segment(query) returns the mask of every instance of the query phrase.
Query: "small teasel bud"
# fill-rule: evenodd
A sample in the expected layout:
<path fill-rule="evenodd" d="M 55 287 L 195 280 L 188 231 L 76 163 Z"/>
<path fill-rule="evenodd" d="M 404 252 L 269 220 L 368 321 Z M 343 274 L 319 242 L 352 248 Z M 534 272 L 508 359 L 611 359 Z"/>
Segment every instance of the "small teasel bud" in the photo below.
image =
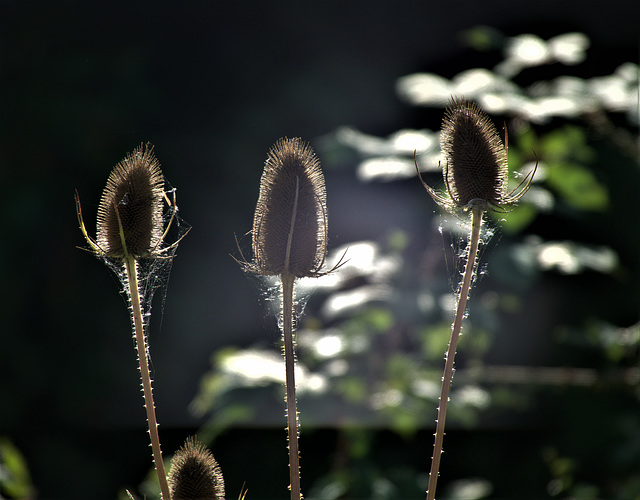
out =
<path fill-rule="evenodd" d="M 225 490 L 223 476 L 220 468 L 212 453 L 194 437 L 189 437 L 185 442 L 184 446 L 178 450 L 173 458 L 168 479 L 172 500 L 225 500 Z"/>
<path fill-rule="evenodd" d="M 98 208 L 96 245 L 109 257 L 121 257 L 127 254 L 137 257 L 144 257 L 153 251 L 161 242 L 163 234 L 163 210 L 164 180 L 159 163 L 153 153 L 153 147 L 149 144 L 138 147 L 115 166 L 109 177 Z"/>
<path fill-rule="evenodd" d="M 440 141 L 445 163 L 445 179 L 449 193 L 453 202 L 460 207 L 466 206 L 475 199 L 496 207 L 505 201 L 508 171 L 506 149 L 492 122 L 476 103 L 460 98 L 453 99 L 445 112 L 443 120 Z"/>
<path fill-rule="evenodd" d="M 288 274 L 296 277 L 317 276 L 325 260 L 327 243 L 327 221 L 326 194 L 324 178 L 319 162 L 310 145 L 297 138 L 280 138 L 269 152 L 261 180 L 259 196 L 254 217 L 253 232 L 253 242 L 254 262 L 246 266 L 248 270 L 264 275 L 277 275 Z"/>

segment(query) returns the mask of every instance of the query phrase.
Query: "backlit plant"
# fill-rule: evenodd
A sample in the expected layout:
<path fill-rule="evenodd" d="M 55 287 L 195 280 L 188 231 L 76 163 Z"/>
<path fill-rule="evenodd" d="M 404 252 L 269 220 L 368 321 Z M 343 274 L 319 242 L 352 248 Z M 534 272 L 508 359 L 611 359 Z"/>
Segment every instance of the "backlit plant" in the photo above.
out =
<path fill-rule="evenodd" d="M 285 364 L 286 388 L 287 428 L 288 437 L 291 499 L 298 500 L 302 497 L 300 483 L 299 448 L 298 444 L 299 426 L 296 397 L 294 322 L 294 283 L 297 278 L 321 276 L 327 249 L 327 216 L 325 183 L 319 160 L 309 145 L 298 138 L 290 139 L 284 138 L 277 141 L 269 153 L 260 184 L 260 191 L 254 217 L 252 233 L 253 262 L 240 261 L 246 271 L 263 276 L 279 276 L 281 283 L 281 323 Z"/>
<path fill-rule="evenodd" d="M 106 262 L 116 273 L 123 285 L 123 292 L 129 306 L 137 352 L 153 458 L 163 498 L 167 500 L 171 498 L 161 451 L 149 366 L 148 321 L 154 285 L 149 286 L 148 279 L 157 279 L 142 270 L 155 263 L 170 265 L 180 239 L 170 245 L 164 245 L 165 238 L 176 216 L 175 189 L 171 201 L 164 189 L 164 178 L 151 145 L 141 145 L 117 164 L 110 174 L 98 208 L 97 223 L 97 236 L 95 240 L 88 235 L 83 218 L 79 198 L 76 194 L 76 208 L 81 231 L 92 252 Z M 163 208 L 166 200 L 169 207 L 169 218 L 165 217 Z"/>
<path fill-rule="evenodd" d="M 459 293 L 449 346 L 445 356 L 446 361 L 442 379 L 434 446 L 427 493 L 427 500 L 434 500 L 442 449 L 449 392 L 454 370 L 454 360 L 471 285 L 476 272 L 476 261 L 483 215 L 487 209 L 499 210 L 520 200 L 528 190 L 535 170 L 531 171 L 513 191 L 507 192 L 508 179 L 507 152 L 495 128 L 490 120 L 475 103 L 455 97 L 444 113 L 440 142 L 444 158 L 443 175 L 446 187 L 446 195 L 438 193 L 425 183 L 416 164 L 416 169 L 425 188 L 434 200 L 449 211 L 460 209 L 471 212 L 471 229 L 467 246 L 465 267 Z"/>

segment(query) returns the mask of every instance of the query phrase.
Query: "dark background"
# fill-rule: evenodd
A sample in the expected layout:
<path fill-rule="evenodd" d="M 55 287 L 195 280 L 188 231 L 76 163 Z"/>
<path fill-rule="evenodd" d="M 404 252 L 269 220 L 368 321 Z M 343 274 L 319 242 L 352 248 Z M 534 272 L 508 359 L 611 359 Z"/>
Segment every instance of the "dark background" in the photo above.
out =
<path fill-rule="evenodd" d="M 497 62 L 460 44 L 460 31 L 486 24 L 509 35 L 534 33 L 544 38 L 571 31 L 585 32 L 591 41 L 588 72 L 606 75 L 622 62 L 638 60 L 638 9 L 635 1 L 462 1 L 446 2 L 250 2 L 246 3 L 4 2 L 0 5 L 0 170 L 3 207 L 0 217 L 4 237 L 0 246 L 2 295 L 0 303 L 0 435 L 9 437 L 24 454 L 40 498 L 115 498 L 120 487 L 137 487 L 151 463 L 128 318 L 116 279 L 91 255 L 75 247 L 85 246 L 76 222 L 74 188 L 80 193 L 90 235 L 95 233 L 95 210 L 110 169 L 140 142 L 151 141 L 168 180 L 177 190 L 181 216 L 194 228 L 181 245 L 173 269 L 160 329 L 160 304 L 156 301 L 151 336 L 156 401 L 164 449 L 169 453 L 202 424 L 188 410 L 213 351 L 227 345 L 247 346 L 266 333 L 277 341 L 277 331 L 265 311 L 254 281 L 247 279 L 228 254 L 236 254 L 235 239 L 250 229 L 262 167 L 269 147 L 281 136 L 300 136 L 312 143 L 323 160 L 322 137 L 347 124 L 369 134 L 385 136 L 401 128 L 438 128 L 442 110 L 417 110 L 398 100 L 393 87 L 398 77 L 425 70 L 449 77 L 464 69 Z M 402 200 L 423 200 L 426 218 L 433 211 L 417 182 L 390 188 L 358 184 L 354 165 L 330 165 L 326 165 L 331 246 L 378 236 L 398 225 L 417 232 L 426 223 L 419 212 L 408 217 Z M 263 452 L 282 440 L 281 430 L 252 430 L 224 436 L 218 445 L 226 462 L 256 465 L 255 476 L 276 482 L 257 462 Z M 233 483 L 228 497 L 235 495 L 240 485 Z M 309 437 L 323 443 L 322 434 Z"/>

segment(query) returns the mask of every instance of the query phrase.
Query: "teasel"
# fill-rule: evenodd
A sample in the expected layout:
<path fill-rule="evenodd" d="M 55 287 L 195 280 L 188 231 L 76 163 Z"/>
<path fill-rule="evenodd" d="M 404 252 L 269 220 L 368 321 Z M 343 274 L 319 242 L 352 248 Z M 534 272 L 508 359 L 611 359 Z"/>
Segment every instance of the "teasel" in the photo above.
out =
<path fill-rule="evenodd" d="M 468 210 L 480 204 L 484 210 L 489 209 L 503 211 L 505 206 L 517 203 L 528 190 L 535 173 L 535 169 L 525 176 L 517 187 L 507 193 L 508 182 L 507 141 L 503 143 L 493 123 L 475 102 L 460 98 L 452 98 L 445 112 L 441 128 L 440 143 L 444 159 L 443 176 L 446 188 L 446 195 L 438 193 L 423 180 L 416 160 L 416 170 L 423 185 L 434 200 L 448 211 L 453 211 L 457 208 Z"/>
<path fill-rule="evenodd" d="M 194 437 L 189 437 L 182 448 L 176 452 L 172 460 L 168 481 L 173 500 L 224 500 L 225 496 L 224 478 L 220 466 L 210 451 Z"/>
<path fill-rule="evenodd" d="M 321 276 L 340 266 L 340 262 L 330 271 L 322 272 L 327 250 L 327 215 L 325 182 L 319 161 L 310 145 L 297 138 L 280 138 L 269 152 L 261 179 L 259 196 L 255 212 L 252 233 L 253 261 L 237 260 L 246 271 L 265 276 L 279 276 L 281 283 L 282 325 L 285 366 L 287 421 L 287 429 L 289 444 L 290 487 L 292 500 L 301 499 L 298 443 L 299 425 L 295 389 L 295 358 L 293 310 L 294 284 L 296 278 Z"/>
<path fill-rule="evenodd" d="M 116 165 L 109 177 L 99 205 L 97 217 L 97 244 L 108 257 L 123 257 L 128 254 L 136 258 L 149 255 L 157 249 L 163 235 L 163 222 L 164 180 L 159 163 L 153 153 L 153 148 L 148 146 L 143 150 L 141 145 Z"/>
<path fill-rule="evenodd" d="M 254 216 L 252 239 L 254 261 L 244 267 L 256 274 L 271 276 L 290 275 L 297 277 L 319 276 L 326 256 L 327 242 L 327 225 L 326 192 L 324 178 L 319 161 L 310 145 L 297 138 L 292 139 L 280 138 L 269 152 L 261 179 L 259 196 Z"/>
<path fill-rule="evenodd" d="M 500 138 L 492 122 L 476 103 L 460 98 L 453 98 L 445 111 L 442 126 L 440 142 L 444 160 L 443 174 L 446 190 L 446 195 L 438 193 L 424 182 L 416 161 L 416 170 L 423 185 L 432 198 L 445 209 L 452 212 L 458 209 L 471 210 L 471 227 L 466 252 L 466 261 L 455 314 L 449 346 L 446 355 L 439 402 L 436 430 L 426 500 L 434 500 L 442 450 L 449 392 L 454 370 L 454 360 L 471 284 L 476 270 L 476 263 L 483 216 L 486 210 L 505 211 L 505 207 L 519 201 L 528 190 L 538 165 L 526 176 L 514 190 L 507 192 L 508 180 L 507 148 Z"/>
<path fill-rule="evenodd" d="M 171 500 L 161 450 L 149 368 L 148 341 L 145 330 L 147 323 L 142 319 L 148 316 L 149 311 L 143 312 L 142 299 L 144 295 L 139 265 L 142 260 L 162 259 L 170 262 L 174 250 L 184 235 L 171 245 L 163 246 L 164 240 L 174 219 L 177 210 L 174 189 L 172 203 L 164 191 L 164 178 L 158 161 L 153 153 L 153 147 L 149 144 L 139 146 L 116 165 L 110 174 L 98 208 L 96 241 L 89 236 L 84 223 L 79 197 L 76 192 L 76 209 L 81 231 L 92 252 L 114 268 L 123 283 L 126 297 L 130 307 L 133 332 L 135 339 L 152 451 L 163 499 Z M 163 209 L 165 201 L 171 206 L 171 216 L 165 229 Z"/>

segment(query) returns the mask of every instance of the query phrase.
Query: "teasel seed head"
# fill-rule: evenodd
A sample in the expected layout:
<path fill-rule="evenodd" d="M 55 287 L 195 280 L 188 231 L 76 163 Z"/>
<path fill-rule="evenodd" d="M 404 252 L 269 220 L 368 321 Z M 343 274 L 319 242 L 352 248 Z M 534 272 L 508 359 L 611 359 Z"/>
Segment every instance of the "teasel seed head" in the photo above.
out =
<path fill-rule="evenodd" d="M 507 174 L 507 157 L 504 145 L 491 121 L 476 103 L 460 99 L 454 99 L 446 110 L 443 121 L 440 142 L 445 161 L 447 181 L 451 198 L 459 206 L 465 206 L 473 200 L 483 200 L 491 205 L 500 205 L 503 201 L 505 194 Z"/>
<path fill-rule="evenodd" d="M 507 149 L 490 119 L 476 103 L 462 98 L 452 98 L 445 112 L 442 124 L 440 143 L 444 159 L 443 173 L 448 197 L 438 194 L 420 178 L 425 187 L 434 200 L 450 210 L 456 208 L 467 208 L 479 202 L 486 208 L 498 209 L 503 206 L 515 203 L 524 195 L 529 188 L 535 169 L 527 175 L 516 189 L 507 193 L 508 179 Z"/>
<path fill-rule="evenodd" d="M 212 453 L 194 437 L 189 437 L 185 442 L 184 446 L 178 450 L 172 460 L 171 468 L 168 477 L 172 500 L 224 500 L 225 494 L 224 479 L 220 468 Z"/>
<path fill-rule="evenodd" d="M 261 179 L 259 196 L 254 216 L 252 239 L 254 262 L 244 264 L 246 269 L 259 275 L 292 275 L 296 277 L 318 276 L 326 256 L 327 244 L 327 223 L 326 192 L 324 178 L 319 161 L 310 145 L 297 138 L 280 138 L 269 152 Z"/>
<path fill-rule="evenodd" d="M 106 187 L 103 191 L 97 214 L 97 233 L 96 244 L 107 257 L 121 257 L 127 254 L 137 257 L 144 257 L 157 248 L 163 237 L 163 212 L 164 180 L 159 163 L 153 153 L 153 146 L 147 144 L 138 147 L 115 166 L 108 178 Z"/>

